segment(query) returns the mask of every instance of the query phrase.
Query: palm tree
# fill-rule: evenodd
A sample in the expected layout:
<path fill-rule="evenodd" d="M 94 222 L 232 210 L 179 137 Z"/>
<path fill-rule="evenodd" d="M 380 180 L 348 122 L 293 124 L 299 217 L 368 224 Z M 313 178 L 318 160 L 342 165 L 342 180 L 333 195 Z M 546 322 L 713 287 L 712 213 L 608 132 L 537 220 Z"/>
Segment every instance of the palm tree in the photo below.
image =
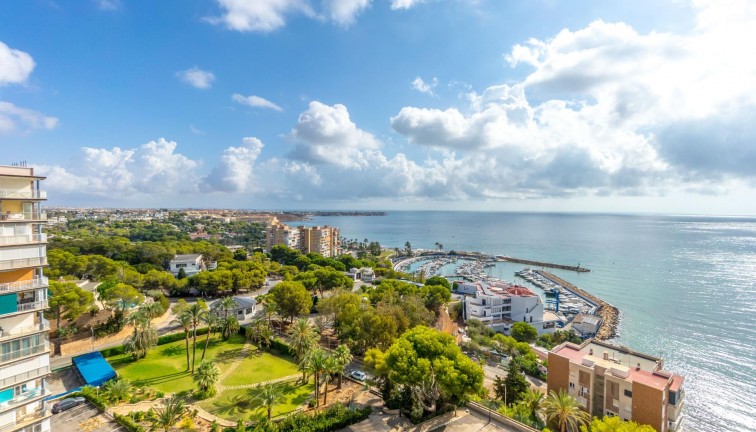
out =
<path fill-rule="evenodd" d="M 214 361 L 202 361 L 197 369 L 197 373 L 193 376 L 193 380 L 198 383 L 199 391 L 206 392 L 213 387 L 220 377 L 220 370 Z"/>
<path fill-rule="evenodd" d="M 271 326 L 272 318 L 278 311 L 278 307 L 276 303 L 271 300 L 268 299 L 267 298 L 263 304 L 263 311 L 267 317 L 268 321 L 268 325 Z"/>
<path fill-rule="evenodd" d="M 203 316 L 207 313 L 202 304 L 198 302 L 192 304 L 187 308 L 185 312 L 190 318 L 192 329 L 193 345 L 192 352 L 191 373 L 194 374 L 195 367 L 196 351 L 196 333 L 197 327 L 200 322 L 203 318 Z"/>
<path fill-rule="evenodd" d="M 153 426 L 152 430 L 161 429 L 165 432 L 167 432 L 182 418 L 186 411 L 185 402 L 180 398 L 173 396 L 164 399 L 162 406 L 158 406 L 153 409 L 155 414 L 152 421 Z"/>
<path fill-rule="evenodd" d="M 314 327 L 310 325 L 309 321 L 305 317 L 297 320 L 290 330 L 290 350 L 301 364 L 308 352 L 316 345 L 317 334 Z M 303 376 L 303 380 L 306 380 L 306 371 Z"/>
<path fill-rule="evenodd" d="M 131 384 L 127 380 L 123 379 L 111 379 L 104 384 L 103 388 L 107 395 L 108 400 L 112 402 L 117 403 L 123 400 L 127 399 L 131 391 Z"/>
<path fill-rule="evenodd" d="M 328 367 L 329 357 L 325 350 L 321 348 L 316 348 L 310 352 L 308 357 L 309 361 L 308 363 L 314 375 L 315 383 L 315 390 L 316 408 L 319 407 L 319 395 L 321 379 L 321 373 Z"/>
<path fill-rule="evenodd" d="M 188 371 L 190 368 L 189 340 L 189 334 L 191 327 L 191 317 L 186 313 L 180 313 L 174 321 L 179 323 L 182 327 L 184 329 L 185 335 L 186 356 L 187 364 L 186 370 Z"/>
<path fill-rule="evenodd" d="M 325 384 L 324 399 L 324 405 L 327 405 L 328 385 L 334 374 L 338 373 L 340 369 L 338 362 L 333 355 L 328 355 L 323 365 L 322 378 Z"/>
<path fill-rule="evenodd" d="M 546 418 L 548 422 L 554 422 L 558 425 L 560 432 L 565 432 L 569 429 L 576 431 L 580 424 L 586 424 L 590 419 L 590 415 L 586 412 L 582 410 L 578 402 L 564 390 L 559 390 L 558 393 L 552 390 L 543 404 Z"/>
<path fill-rule="evenodd" d="M 256 395 L 254 399 L 266 408 L 268 421 L 272 420 L 271 419 L 273 407 L 282 399 L 283 394 L 282 387 L 269 383 L 264 385 L 258 385 L 255 389 Z"/>
<path fill-rule="evenodd" d="M 246 328 L 245 335 L 246 337 L 259 347 L 270 347 L 270 339 L 272 336 L 272 331 L 267 322 L 264 318 L 259 318 L 252 322 L 251 326 Z"/>
<path fill-rule="evenodd" d="M 132 335 L 128 337 L 124 343 L 125 351 L 131 354 L 134 360 L 145 357 L 149 349 L 155 346 L 157 343 L 158 336 L 156 328 L 152 325 L 149 316 L 143 311 L 138 311 L 127 317 L 127 322 L 133 325 L 133 331 Z"/>
<path fill-rule="evenodd" d="M 219 322 L 218 318 L 216 314 L 212 312 L 208 312 L 203 316 L 202 320 L 204 324 L 206 324 L 208 329 L 204 346 L 201 358 L 201 362 L 203 361 L 209 344 L 209 340 L 211 335 L 212 330 L 217 326 Z"/>
<path fill-rule="evenodd" d="M 344 344 L 341 344 L 334 350 L 333 355 L 339 367 L 338 374 L 338 389 L 342 389 L 342 384 L 345 367 L 350 364 L 353 358 L 353 357 L 348 346 Z"/>
<path fill-rule="evenodd" d="M 224 311 L 224 319 L 227 319 L 229 317 L 229 313 L 230 311 L 235 309 L 236 307 L 236 303 L 232 296 L 228 296 L 221 299 L 221 300 L 219 304 L 219 308 Z"/>
<path fill-rule="evenodd" d="M 223 340 L 228 340 L 234 333 L 238 333 L 240 329 L 240 325 L 237 319 L 233 316 L 229 316 L 221 321 L 222 334 Z"/>
<path fill-rule="evenodd" d="M 526 407 L 529 414 L 531 420 L 538 423 L 539 419 L 540 413 L 543 407 L 544 401 L 544 395 L 538 390 L 530 388 L 523 394 L 523 398 L 520 403 Z"/>
<path fill-rule="evenodd" d="M 166 311 L 162 308 L 161 304 L 156 301 L 151 302 L 153 303 L 145 303 L 139 306 L 138 310 L 143 311 L 151 318 L 156 318 L 162 315 Z"/>

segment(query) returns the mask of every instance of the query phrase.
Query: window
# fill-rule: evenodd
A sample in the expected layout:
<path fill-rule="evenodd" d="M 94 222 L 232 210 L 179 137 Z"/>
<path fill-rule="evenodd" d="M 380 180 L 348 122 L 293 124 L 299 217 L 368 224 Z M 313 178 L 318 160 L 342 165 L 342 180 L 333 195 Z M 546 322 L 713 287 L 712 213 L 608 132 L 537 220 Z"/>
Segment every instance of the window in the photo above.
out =
<path fill-rule="evenodd" d="M 625 389 L 627 390 L 624 390 L 624 395 L 627 397 L 632 397 L 632 392 L 633 391 Z"/>
<path fill-rule="evenodd" d="M 575 389 L 573 388 L 575 387 L 573 382 L 570 382 L 569 384 L 569 388 L 571 389 Z"/>
<path fill-rule="evenodd" d="M 187 267 L 187 264 L 183 263 L 182 263 L 175 264 L 175 267 L 178 268 L 183 268 Z"/>

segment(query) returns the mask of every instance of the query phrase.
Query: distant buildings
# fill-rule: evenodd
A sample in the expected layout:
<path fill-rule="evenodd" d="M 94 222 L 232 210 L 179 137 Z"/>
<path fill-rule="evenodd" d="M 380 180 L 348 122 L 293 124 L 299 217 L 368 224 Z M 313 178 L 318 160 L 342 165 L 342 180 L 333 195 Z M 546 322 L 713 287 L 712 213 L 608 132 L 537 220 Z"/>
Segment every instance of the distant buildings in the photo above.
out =
<path fill-rule="evenodd" d="M 463 312 L 464 320 L 477 319 L 498 332 L 509 334 L 512 325 L 516 322 L 525 322 L 535 327 L 539 334 L 555 332 L 556 325 L 560 320 L 553 313 L 544 313 L 544 306 L 540 297 L 526 288 L 504 282 L 477 282 L 473 283 L 458 283 L 457 291 L 465 294 Z"/>
<path fill-rule="evenodd" d="M 375 274 L 372 268 L 368 267 L 361 268 L 352 268 L 347 272 L 344 273 L 355 281 L 360 280 L 364 282 L 373 282 L 375 279 Z"/>
<path fill-rule="evenodd" d="M 317 253 L 326 257 L 334 257 L 340 255 L 340 233 L 337 228 L 329 226 L 318 226 L 310 227 L 300 226 L 293 228 L 275 219 L 268 225 L 266 246 L 269 252 L 273 246 L 282 244 L 306 254 L 312 252 Z"/>
<path fill-rule="evenodd" d="M 578 346 L 571 343 L 564 343 L 551 350 L 548 357 L 548 391 L 564 390 L 577 399 L 585 411 L 595 417 L 614 416 L 652 426 L 659 432 L 674 431 L 678 429 L 682 419 L 682 410 L 684 403 L 683 377 L 663 370 L 663 360 L 655 357 L 596 340 L 589 340 Z"/>
<path fill-rule="evenodd" d="M 46 199 L 46 193 L 38 188 L 43 177 L 35 176 L 32 168 L 12 166 L 0 166 L 0 431 L 18 431 L 49 432 L 51 412 L 45 408 L 44 398 L 49 395 L 46 384 L 46 379 L 50 372 L 50 348 L 48 340 L 49 323 L 43 316 L 43 311 L 48 308 L 48 279 L 43 276 L 43 267 L 47 265 L 46 245 L 47 237 L 41 230 L 46 221 L 46 214 L 41 211 L 41 202 Z"/>

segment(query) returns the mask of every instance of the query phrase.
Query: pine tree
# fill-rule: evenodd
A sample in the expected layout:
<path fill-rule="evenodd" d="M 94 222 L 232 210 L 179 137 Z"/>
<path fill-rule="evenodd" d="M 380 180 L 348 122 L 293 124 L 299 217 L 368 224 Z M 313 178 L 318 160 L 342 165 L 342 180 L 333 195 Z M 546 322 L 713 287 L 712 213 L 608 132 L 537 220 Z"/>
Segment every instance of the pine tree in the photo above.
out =
<path fill-rule="evenodd" d="M 504 380 L 504 384 L 506 387 L 506 397 L 505 402 L 507 405 L 511 405 L 521 400 L 528 389 L 529 385 L 522 373 L 519 365 L 517 361 L 510 361 L 507 375 Z"/>

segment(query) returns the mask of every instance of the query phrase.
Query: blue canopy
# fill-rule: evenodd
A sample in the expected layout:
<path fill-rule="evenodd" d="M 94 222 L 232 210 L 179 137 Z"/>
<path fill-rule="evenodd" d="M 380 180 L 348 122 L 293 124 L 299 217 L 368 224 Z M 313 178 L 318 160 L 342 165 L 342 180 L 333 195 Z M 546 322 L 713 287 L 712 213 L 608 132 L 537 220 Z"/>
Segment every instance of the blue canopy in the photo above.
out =
<path fill-rule="evenodd" d="M 107 381 L 116 377 L 116 372 L 105 359 L 99 351 L 77 356 L 72 359 L 74 366 L 83 379 L 86 385 L 99 386 Z"/>

